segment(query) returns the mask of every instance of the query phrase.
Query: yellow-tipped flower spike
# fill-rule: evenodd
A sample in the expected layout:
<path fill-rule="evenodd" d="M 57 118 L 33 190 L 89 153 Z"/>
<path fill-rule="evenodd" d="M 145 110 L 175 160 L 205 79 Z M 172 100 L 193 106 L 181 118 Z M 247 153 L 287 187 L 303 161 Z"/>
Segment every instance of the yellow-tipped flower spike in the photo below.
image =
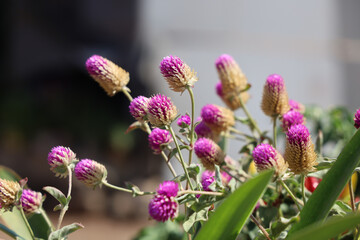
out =
<path fill-rule="evenodd" d="M 309 172 L 314 170 L 314 166 L 317 165 L 316 158 L 317 160 L 317 156 L 314 149 L 314 144 L 312 143 L 309 131 L 304 125 L 295 125 L 290 127 L 286 135 L 286 145 L 284 157 L 285 160 L 288 164 L 291 171 L 296 174 L 306 174 Z"/>
<path fill-rule="evenodd" d="M 264 87 L 261 107 L 264 113 L 268 116 L 273 117 L 279 115 L 285 114 L 286 112 L 290 110 L 290 107 L 287 93 L 283 78 L 277 74 L 271 74 L 266 80 Z"/>
<path fill-rule="evenodd" d="M 122 90 L 128 83 L 130 79 L 129 73 L 109 60 L 98 55 L 94 55 L 86 60 L 86 66 L 87 70 L 94 80 L 99 83 L 99 84 L 105 91 L 109 96 L 114 96 L 118 92 Z"/>
<path fill-rule="evenodd" d="M 11 210 L 14 205 L 16 200 L 16 196 L 18 192 L 21 188 L 19 183 L 18 182 L 1 179 L 0 180 L 0 205 L 1 209 L 10 210 Z"/>

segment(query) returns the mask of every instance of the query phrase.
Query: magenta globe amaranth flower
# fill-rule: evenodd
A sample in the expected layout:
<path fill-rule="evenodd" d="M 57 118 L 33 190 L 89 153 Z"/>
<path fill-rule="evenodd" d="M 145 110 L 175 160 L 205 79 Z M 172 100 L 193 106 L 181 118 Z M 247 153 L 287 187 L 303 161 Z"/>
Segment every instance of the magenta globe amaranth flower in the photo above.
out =
<path fill-rule="evenodd" d="M 171 89 L 176 92 L 181 92 L 185 91 L 187 87 L 192 87 L 194 84 L 198 79 L 195 72 L 191 70 L 189 66 L 185 63 L 178 57 L 169 55 L 171 56 L 164 57 L 159 67 L 161 72 L 161 73 L 168 83 L 170 88 Z"/>
<path fill-rule="evenodd" d="M 144 121 L 147 114 L 148 106 L 149 102 L 149 98 L 142 96 L 138 96 L 132 100 L 129 106 L 129 110 L 131 115 L 138 121 Z"/>
<path fill-rule="evenodd" d="M 167 146 L 169 143 L 173 141 L 172 137 L 169 131 L 158 128 L 156 128 L 152 130 L 148 137 L 148 141 L 151 149 L 153 150 L 155 154 L 159 154 L 162 152 L 163 148 Z"/>
<path fill-rule="evenodd" d="M 195 153 L 200 160 L 204 167 L 208 170 L 214 170 L 215 166 L 216 165 L 214 164 L 219 165 L 224 161 L 225 155 L 217 144 L 210 139 L 204 138 L 200 138 L 195 142 L 194 147 L 194 149 Z"/>
<path fill-rule="evenodd" d="M 98 55 L 94 55 L 88 59 L 87 58 L 86 64 L 86 68 L 89 73 L 93 78 L 106 92 L 110 96 L 112 96 L 123 89 L 128 83 L 130 79 L 129 77 L 129 73 L 109 60 L 105 58 Z"/>
<path fill-rule="evenodd" d="M 18 182 L 2 179 L 0 177 L 0 208 L 3 209 L 7 210 L 11 210 L 12 208 L 15 204 L 17 195 L 21 188 L 19 183 Z"/>
<path fill-rule="evenodd" d="M 24 189 L 21 196 L 20 201 L 25 214 L 30 214 L 35 212 L 41 207 L 42 203 L 42 194 L 39 192 L 33 191 L 28 189 Z"/>
<path fill-rule="evenodd" d="M 290 109 L 293 110 L 300 112 L 300 113 L 304 113 L 305 111 L 305 106 L 302 104 L 294 100 L 290 99 L 289 100 Z"/>
<path fill-rule="evenodd" d="M 199 122 L 201 123 L 196 124 L 195 128 L 194 130 L 198 137 L 199 138 L 208 138 L 214 141 L 214 142 L 218 142 L 220 136 L 219 133 L 214 131 L 202 121 Z"/>
<path fill-rule="evenodd" d="M 215 172 L 213 171 L 206 170 L 202 173 L 201 178 L 201 184 L 203 188 L 203 190 L 207 191 L 211 191 L 212 190 L 208 187 L 215 181 Z"/>
<path fill-rule="evenodd" d="M 287 165 L 279 152 L 269 144 L 263 143 L 259 145 L 253 150 L 252 155 L 256 168 L 258 172 L 272 168 L 274 167 L 276 176 L 280 176 L 281 177 L 285 172 L 287 168 Z"/>
<path fill-rule="evenodd" d="M 99 185 L 101 185 L 105 180 L 106 182 L 107 172 L 105 166 L 93 160 L 87 159 L 82 159 L 81 161 L 77 163 L 74 169 L 75 177 L 81 182 L 90 187 L 94 188 Z"/>
<path fill-rule="evenodd" d="M 314 149 L 314 144 L 312 143 L 309 131 L 304 125 L 294 125 L 288 129 L 288 131 L 286 134 L 286 144 L 284 158 L 287 163 L 288 163 L 290 170 L 296 174 L 305 174 L 313 170 L 315 165 L 317 165 L 316 158 L 317 160 L 317 156 Z"/>
<path fill-rule="evenodd" d="M 213 131 L 217 132 L 226 131 L 227 129 L 235 124 L 235 120 L 233 111 L 229 110 L 229 109 L 212 104 L 206 104 L 201 110 L 201 116 L 205 124 L 209 126 Z"/>
<path fill-rule="evenodd" d="M 171 123 L 175 118 L 177 114 L 177 110 L 175 105 L 172 103 L 171 99 L 164 95 L 158 94 L 152 97 L 151 96 L 148 106 L 148 118 L 151 124 L 157 127 L 160 127 L 170 125 Z"/>
<path fill-rule="evenodd" d="M 354 125 L 356 129 L 359 129 L 360 127 L 360 107 L 356 112 L 354 116 Z"/>
<path fill-rule="evenodd" d="M 157 193 L 150 202 L 148 207 L 150 216 L 154 219 L 158 221 L 164 222 L 170 219 L 174 219 L 178 214 L 178 204 L 175 198 L 177 195 L 179 189 L 177 183 L 172 181 L 166 181 L 159 185 Z"/>
<path fill-rule="evenodd" d="M 182 128 L 189 127 L 191 124 L 191 120 L 190 116 L 186 114 L 187 115 L 184 115 L 180 116 L 180 117 L 177 121 L 177 125 Z"/>
<path fill-rule="evenodd" d="M 291 110 L 289 111 L 283 115 L 282 116 L 281 120 L 282 122 L 282 127 L 284 132 L 288 132 L 287 131 L 291 126 L 300 124 L 304 124 L 305 122 L 304 116 L 299 112 L 294 110 Z"/>
<path fill-rule="evenodd" d="M 62 177 L 66 177 L 68 173 L 68 166 L 75 160 L 76 156 L 74 152 L 69 148 L 61 146 L 57 146 L 57 147 L 52 148 L 49 154 L 48 155 L 48 162 L 50 166 L 50 170 L 56 174 L 56 176 Z"/>
<path fill-rule="evenodd" d="M 264 113 L 268 116 L 272 117 L 283 114 L 290 110 L 288 96 L 283 78 L 277 74 L 273 74 L 268 76 L 264 86 L 261 107 Z"/>

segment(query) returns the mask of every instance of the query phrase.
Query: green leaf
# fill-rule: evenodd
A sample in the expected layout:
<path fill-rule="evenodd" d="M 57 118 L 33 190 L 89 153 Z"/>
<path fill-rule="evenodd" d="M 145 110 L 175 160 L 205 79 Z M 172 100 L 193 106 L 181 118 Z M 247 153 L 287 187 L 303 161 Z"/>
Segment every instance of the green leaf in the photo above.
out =
<path fill-rule="evenodd" d="M 79 229 L 85 228 L 84 227 L 84 226 L 78 223 L 74 223 L 69 225 L 68 225 L 58 230 L 51 233 L 49 237 L 49 240 L 58 240 L 67 239 L 67 236 L 72 233 Z"/>
<path fill-rule="evenodd" d="M 178 153 L 178 149 L 176 148 L 174 148 L 168 155 L 168 160 L 169 160 Z M 178 147 L 180 148 L 180 150 L 186 149 L 190 150 L 190 147 L 187 145 L 182 145 Z"/>
<path fill-rule="evenodd" d="M 356 227 L 360 222 L 360 214 L 355 215 L 351 214 L 344 217 L 331 217 L 329 220 L 322 224 L 318 222 L 310 225 L 304 228 L 300 231 L 298 231 L 287 238 L 286 240 L 301 240 L 305 239 L 310 240 L 327 240 L 337 236 L 347 230 Z"/>
<path fill-rule="evenodd" d="M 271 228 L 271 236 L 274 237 L 278 237 L 281 233 L 282 232 L 290 225 L 294 223 L 299 221 L 299 216 L 296 216 L 289 219 L 288 219 L 281 217 L 277 220 L 271 223 L 270 230 Z"/>
<path fill-rule="evenodd" d="M 195 223 L 199 221 L 207 221 L 208 219 L 208 212 L 210 208 L 210 205 L 209 207 L 202 209 L 201 210 L 190 215 L 190 216 L 183 224 L 184 230 L 189 233 L 193 233 L 195 232 L 191 231 L 192 228 Z"/>
<path fill-rule="evenodd" d="M 302 210 L 300 214 L 300 222 L 294 225 L 290 232 L 290 233 L 294 233 L 316 222 L 325 220 L 331 208 L 340 194 L 342 190 L 349 180 L 355 168 L 359 165 L 360 159 L 360 131 L 357 131 L 348 144 L 344 148 L 336 161 L 315 190 Z"/>
<path fill-rule="evenodd" d="M 65 195 L 58 189 L 54 187 L 50 186 L 44 186 L 46 187 L 42 187 L 44 188 L 42 189 L 46 191 L 56 199 L 57 199 L 62 206 L 63 206 L 67 205 L 68 201 Z"/>
<path fill-rule="evenodd" d="M 205 223 L 195 239 L 198 240 L 208 240 L 210 236 L 212 240 L 220 239 L 224 240 L 231 239 L 235 239 L 251 214 L 256 204 L 266 188 L 273 175 L 273 170 L 269 171 L 266 171 L 251 179 L 245 183 L 232 194 L 216 209 L 215 213 L 210 216 L 209 221 Z"/>

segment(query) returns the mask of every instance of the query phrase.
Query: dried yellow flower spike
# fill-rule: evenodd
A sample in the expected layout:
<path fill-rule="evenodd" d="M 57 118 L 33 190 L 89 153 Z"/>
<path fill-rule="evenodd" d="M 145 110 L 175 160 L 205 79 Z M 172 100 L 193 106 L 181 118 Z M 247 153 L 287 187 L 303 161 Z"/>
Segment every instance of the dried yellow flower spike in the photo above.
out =
<path fill-rule="evenodd" d="M 94 79 L 105 91 L 109 96 L 114 96 L 118 92 L 122 90 L 128 83 L 130 79 L 129 73 L 109 60 L 98 55 L 94 55 L 86 61 L 86 67 L 88 72 Z"/>
<path fill-rule="evenodd" d="M 18 182 L 1 179 L 0 180 L 0 204 L 2 209 L 3 207 L 6 211 L 7 210 L 11 209 L 14 205 L 16 200 L 16 196 L 18 192 L 21 188 Z"/>
<path fill-rule="evenodd" d="M 261 107 L 264 113 L 268 116 L 273 117 L 279 115 L 285 114 L 286 112 L 290 110 L 289 99 L 288 101 L 288 96 L 283 79 L 279 74 L 273 74 L 267 77 L 263 92 L 263 94 Z"/>

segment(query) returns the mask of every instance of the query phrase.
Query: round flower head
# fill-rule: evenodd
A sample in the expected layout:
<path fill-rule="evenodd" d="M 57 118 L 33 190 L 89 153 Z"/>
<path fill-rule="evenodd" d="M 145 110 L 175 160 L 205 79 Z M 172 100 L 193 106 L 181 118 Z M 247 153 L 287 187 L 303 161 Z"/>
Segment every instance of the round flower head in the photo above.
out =
<path fill-rule="evenodd" d="M 142 96 L 138 96 L 132 100 L 129 106 L 130 114 L 138 121 L 143 121 L 147 114 L 148 105 L 149 101 L 149 98 Z"/>
<path fill-rule="evenodd" d="M 129 80 L 129 73 L 109 60 L 98 55 L 94 55 L 88 59 L 87 59 L 86 63 L 86 67 L 88 72 L 93 78 L 105 91 L 109 96 L 112 96 L 123 89 L 128 84 Z"/>
<path fill-rule="evenodd" d="M 233 91 L 225 93 L 224 93 L 221 82 L 218 82 L 216 86 L 216 92 L 217 94 L 227 106 L 228 107 L 232 110 L 235 110 L 241 107 L 242 107 L 241 101 L 240 100 L 240 96 L 242 99 L 243 103 L 245 103 L 248 101 L 249 97 L 249 96 L 248 92 L 241 92 Z"/>
<path fill-rule="evenodd" d="M 290 110 L 288 97 L 283 78 L 277 74 L 273 74 L 267 77 L 266 82 L 264 86 L 263 93 L 261 108 L 266 115 L 272 117 L 283 114 Z"/>
<path fill-rule="evenodd" d="M 291 110 L 289 111 L 283 115 L 282 116 L 282 127 L 284 132 L 288 132 L 287 131 L 291 126 L 300 124 L 304 124 L 305 122 L 304 116 L 299 112 L 294 110 Z"/>
<path fill-rule="evenodd" d="M 182 115 L 177 121 L 177 125 L 180 127 L 185 128 L 183 127 L 187 127 L 191 125 L 191 119 L 189 115 Z"/>
<path fill-rule="evenodd" d="M 287 165 L 279 152 L 269 144 L 264 143 L 259 145 L 253 150 L 252 154 L 255 165 L 258 172 L 262 171 L 267 169 L 274 168 L 276 173 L 276 176 L 282 176 L 285 172 L 287 168 Z"/>
<path fill-rule="evenodd" d="M 94 188 L 99 185 L 104 181 L 106 181 L 107 173 L 105 166 L 93 160 L 88 159 L 84 159 L 77 163 L 74 169 L 75 177 L 81 182 L 90 187 Z"/>
<path fill-rule="evenodd" d="M 56 176 L 62 177 L 66 177 L 68 173 L 68 166 L 74 161 L 76 156 L 74 152 L 69 148 L 61 146 L 57 146 L 57 147 L 52 148 L 49 154 L 48 155 L 48 162 L 50 166 L 50 170 L 56 174 Z"/>
<path fill-rule="evenodd" d="M 157 188 L 157 193 L 163 195 L 165 195 L 169 197 L 176 197 L 179 190 L 178 183 L 171 181 L 164 181 L 164 182 L 160 184 L 158 190 Z"/>
<path fill-rule="evenodd" d="M 156 95 L 150 98 L 148 106 L 148 118 L 151 124 L 157 127 L 160 127 L 166 125 L 170 125 L 171 123 L 175 118 L 177 114 L 177 110 L 176 107 L 167 96 L 159 94 Z"/>
<path fill-rule="evenodd" d="M 225 155 L 224 154 L 221 149 L 216 143 L 209 139 L 205 138 L 200 138 L 195 142 L 194 147 L 195 153 L 200 160 L 204 167 L 208 170 L 214 170 L 215 166 L 215 164 L 220 165 L 224 160 Z"/>
<path fill-rule="evenodd" d="M 3 209 L 7 210 L 11 210 L 15 203 L 17 194 L 18 192 L 21 188 L 19 183 L 17 182 L 8 180 L 0 179 L 0 207 Z"/>
<path fill-rule="evenodd" d="M 149 133 L 148 139 L 150 147 L 154 152 L 156 154 L 160 154 L 162 151 L 164 146 L 165 146 L 171 142 L 173 141 L 172 137 L 169 131 L 157 128 L 154 128 L 150 134 Z"/>
<path fill-rule="evenodd" d="M 302 104 L 294 100 L 290 99 L 289 100 L 290 109 L 293 110 L 300 112 L 300 113 L 304 113 L 305 111 L 305 106 Z"/>
<path fill-rule="evenodd" d="M 196 125 L 194 131 L 195 129 L 196 135 L 197 133 L 198 138 L 208 138 L 214 141 L 214 142 L 218 142 L 219 138 L 219 133 L 214 131 L 209 127 L 202 121 Z"/>
<path fill-rule="evenodd" d="M 194 84 L 198 79 L 195 72 L 191 70 L 189 66 L 185 63 L 178 57 L 169 55 L 171 56 L 164 57 L 159 67 L 161 72 L 161 73 L 168 83 L 170 88 L 171 89 L 176 92 L 181 92 L 185 91 L 187 86 L 193 86 Z"/>
<path fill-rule="evenodd" d="M 290 170 L 296 174 L 305 174 L 313 170 L 315 165 L 317 165 L 316 158 L 317 158 L 316 154 L 314 150 L 314 144 L 312 143 L 309 131 L 304 125 L 294 125 L 288 129 L 288 131 L 286 134 L 286 145 L 284 157 L 285 160 L 289 165 Z"/>
<path fill-rule="evenodd" d="M 235 124 L 234 115 L 233 111 L 229 110 L 229 109 L 212 104 L 207 104 L 202 108 L 201 112 L 201 116 L 206 125 L 207 125 L 213 130 L 216 132 L 219 132 L 227 130 L 227 129 Z"/>
<path fill-rule="evenodd" d="M 20 201 L 25 214 L 30 214 L 36 212 L 40 207 L 42 203 L 42 194 L 39 192 L 33 191 L 28 189 L 24 189 L 21 196 Z"/>
<path fill-rule="evenodd" d="M 148 206 L 149 214 L 151 217 L 157 221 L 164 222 L 168 220 L 169 219 L 173 219 L 177 217 L 178 213 L 178 208 L 179 210 L 178 204 L 175 199 L 175 197 L 159 194 L 158 194 L 154 196 L 154 197 L 150 202 Z"/>
<path fill-rule="evenodd" d="M 357 130 L 360 126 L 360 107 L 356 112 L 354 116 L 354 125 Z"/>
<path fill-rule="evenodd" d="M 204 191 L 210 191 L 212 190 L 208 187 L 215 181 L 215 172 L 213 171 L 206 170 L 202 173 L 201 180 L 201 184 L 203 188 Z"/>
<path fill-rule="evenodd" d="M 239 93 L 246 88 L 247 84 L 247 79 L 240 68 L 236 62 L 231 56 L 227 54 L 223 54 L 216 59 L 215 64 L 218 74 L 222 84 L 223 92 L 225 95 L 231 92 L 234 92 Z"/>

